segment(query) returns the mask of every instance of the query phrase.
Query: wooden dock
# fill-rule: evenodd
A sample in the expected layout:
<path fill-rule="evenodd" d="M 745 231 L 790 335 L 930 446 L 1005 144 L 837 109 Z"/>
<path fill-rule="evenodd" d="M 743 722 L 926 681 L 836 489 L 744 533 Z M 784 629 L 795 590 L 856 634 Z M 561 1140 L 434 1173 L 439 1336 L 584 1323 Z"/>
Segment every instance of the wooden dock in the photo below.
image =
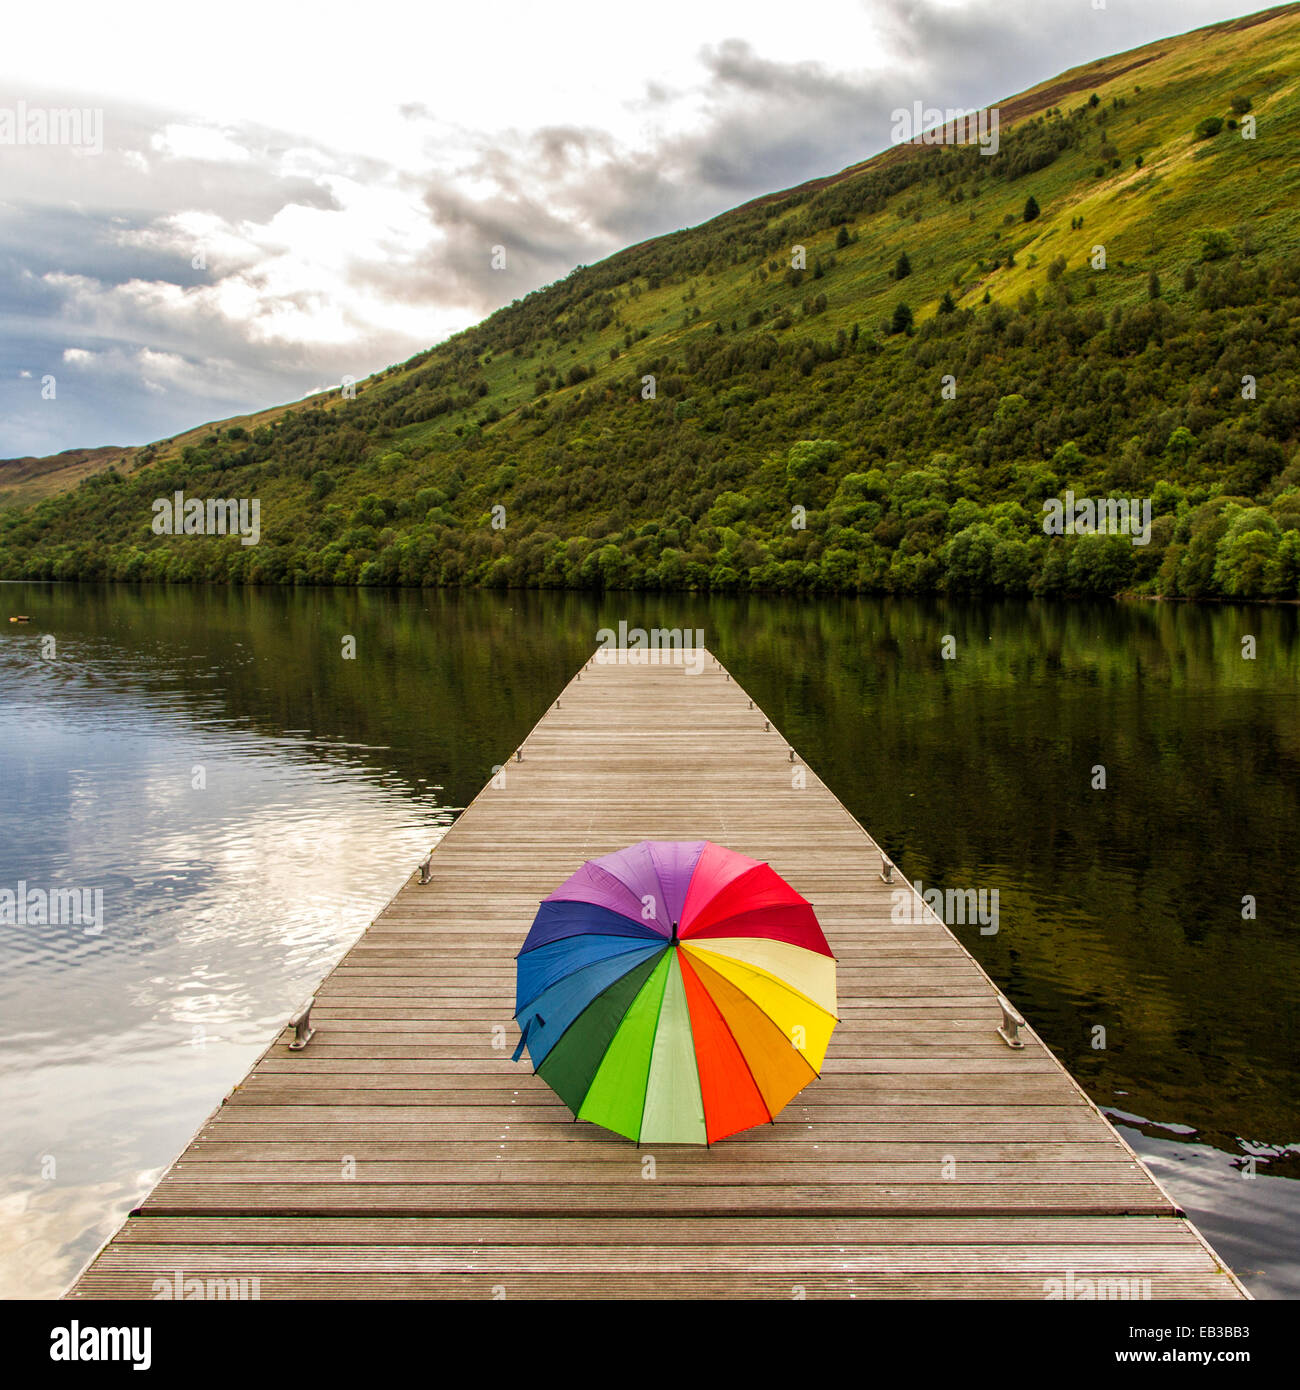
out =
<path fill-rule="evenodd" d="M 1021 1051 L 1002 1042 L 996 987 L 932 912 L 901 926 L 890 919 L 895 885 L 883 883 L 879 848 L 711 655 L 697 674 L 681 660 L 587 664 L 495 780 L 484 788 L 435 850 L 427 885 L 413 876 L 318 988 L 308 1047 L 291 1052 L 286 1028 L 68 1293 L 74 1299 L 151 1297 L 155 1280 L 257 1278 L 260 1298 L 769 1297 L 1045 1298 L 1059 1287 L 1078 1297 L 1243 1298 L 1246 1292 L 1031 1029 Z M 540 900 L 585 860 L 642 839 L 709 839 L 769 863 L 813 904 L 839 962 L 840 1018 L 823 1073 L 771 1124 L 706 1148 L 635 1145 L 572 1117 L 526 1062 L 512 1064 L 514 959 Z"/>

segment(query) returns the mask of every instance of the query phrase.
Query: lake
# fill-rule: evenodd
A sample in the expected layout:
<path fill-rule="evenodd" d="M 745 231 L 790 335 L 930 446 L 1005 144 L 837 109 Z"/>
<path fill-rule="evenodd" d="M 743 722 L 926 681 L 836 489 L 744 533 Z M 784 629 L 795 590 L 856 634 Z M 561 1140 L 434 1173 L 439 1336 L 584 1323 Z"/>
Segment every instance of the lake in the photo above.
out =
<path fill-rule="evenodd" d="M 1137 604 L 960 603 L 901 599 L 808 602 L 664 595 L 187 589 L 0 583 L 0 891 L 86 889 L 103 910 L 98 921 L 0 923 L 0 1296 L 58 1296 L 271 1039 L 545 710 L 607 626 L 693 627 L 911 880 L 926 889 L 998 891 L 998 930 L 953 929 L 1258 1297 L 1300 1297 L 1300 927 L 1293 907 L 1300 804 L 1300 616 L 1296 609 Z"/>

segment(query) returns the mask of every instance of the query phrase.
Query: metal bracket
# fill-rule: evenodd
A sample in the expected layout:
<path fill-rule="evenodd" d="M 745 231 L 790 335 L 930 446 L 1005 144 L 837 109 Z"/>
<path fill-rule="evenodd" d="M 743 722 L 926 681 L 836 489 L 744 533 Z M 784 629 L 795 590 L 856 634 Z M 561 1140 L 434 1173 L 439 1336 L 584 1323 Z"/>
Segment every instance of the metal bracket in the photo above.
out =
<path fill-rule="evenodd" d="M 288 1044 L 289 1050 L 303 1050 L 314 1036 L 316 1030 L 310 1025 L 310 1014 L 315 1001 L 313 996 L 289 1019 L 288 1026 L 295 1029 L 295 1039 Z"/>
<path fill-rule="evenodd" d="M 891 885 L 894 881 L 893 877 L 894 865 L 882 855 L 882 867 L 879 876 L 882 881 Z"/>
<path fill-rule="evenodd" d="M 1005 997 L 1000 994 L 996 997 L 1002 1013 L 1002 1025 L 997 1030 L 999 1035 L 1009 1047 L 1019 1049 L 1025 1046 L 1024 1040 L 1019 1037 L 1019 1029 L 1026 1025 L 1026 1021 Z"/>

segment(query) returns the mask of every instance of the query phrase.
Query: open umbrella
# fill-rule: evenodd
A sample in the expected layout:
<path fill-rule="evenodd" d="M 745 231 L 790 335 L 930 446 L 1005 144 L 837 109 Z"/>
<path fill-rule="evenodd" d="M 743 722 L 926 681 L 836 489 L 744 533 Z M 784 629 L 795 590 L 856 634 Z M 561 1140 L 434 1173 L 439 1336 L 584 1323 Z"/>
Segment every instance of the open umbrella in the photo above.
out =
<path fill-rule="evenodd" d="M 587 1120 L 642 1143 L 707 1143 L 770 1120 L 819 1072 L 836 1020 L 835 961 L 810 905 L 769 866 L 710 842 L 643 842 L 586 863 L 542 903 L 517 959 L 516 1017 L 522 1032 L 515 1059 L 527 1048 L 535 1069 L 579 1119 Z"/>

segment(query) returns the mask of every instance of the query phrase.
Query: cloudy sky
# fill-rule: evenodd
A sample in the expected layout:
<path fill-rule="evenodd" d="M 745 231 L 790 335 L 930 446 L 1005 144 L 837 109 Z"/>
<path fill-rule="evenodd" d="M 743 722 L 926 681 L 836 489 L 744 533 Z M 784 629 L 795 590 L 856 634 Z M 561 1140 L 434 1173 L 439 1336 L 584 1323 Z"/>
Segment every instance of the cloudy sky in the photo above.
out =
<path fill-rule="evenodd" d="M 229 0 L 217 7 L 164 0 L 65 0 L 57 7 L 7 8 L 0 83 L 0 458 L 162 438 L 197 423 L 280 402 L 403 359 L 516 297 L 633 242 L 700 221 L 754 196 L 856 163 L 887 145 L 895 106 L 983 106 L 1093 58 L 1262 7 L 1225 0 L 837 0 L 804 6 L 785 0 L 658 0 L 646 6 L 595 0 L 356 4 Z M 2 143 L 19 115 L 56 108 L 86 110 L 80 146 Z M 506 269 L 491 269 L 493 246 L 506 247 Z M 43 399 L 42 380 L 54 377 L 54 399 Z"/>

